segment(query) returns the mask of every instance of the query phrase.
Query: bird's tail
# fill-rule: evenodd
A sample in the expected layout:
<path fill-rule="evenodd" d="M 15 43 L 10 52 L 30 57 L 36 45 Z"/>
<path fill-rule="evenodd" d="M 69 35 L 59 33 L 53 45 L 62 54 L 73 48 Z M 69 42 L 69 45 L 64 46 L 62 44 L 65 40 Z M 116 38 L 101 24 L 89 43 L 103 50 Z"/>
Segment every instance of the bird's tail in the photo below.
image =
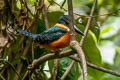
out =
<path fill-rule="evenodd" d="M 38 34 L 32 34 L 32 33 L 21 30 L 17 30 L 17 32 L 26 36 L 33 39 L 36 39 L 37 35 Z"/>

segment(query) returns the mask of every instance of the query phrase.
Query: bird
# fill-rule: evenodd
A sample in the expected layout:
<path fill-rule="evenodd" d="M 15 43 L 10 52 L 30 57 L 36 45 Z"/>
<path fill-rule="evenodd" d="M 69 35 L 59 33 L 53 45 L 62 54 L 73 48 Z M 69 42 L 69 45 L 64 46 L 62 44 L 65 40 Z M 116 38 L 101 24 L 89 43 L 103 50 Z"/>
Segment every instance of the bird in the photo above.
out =
<path fill-rule="evenodd" d="M 33 39 L 35 42 L 39 44 L 40 48 L 44 48 L 48 50 L 55 51 L 60 50 L 58 49 L 64 48 L 68 46 L 70 42 L 70 31 L 69 22 L 68 17 L 69 19 L 68 15 L 64 15 L 60 16 L 57 23 L 52 27 L 46 30 L 39 34 L 35 34 L 21 30 L 18 29 L 17 32 L 26 36 Z M 75 25 L 74 27 L 75 31 L 82 35 L 83 35 L 83 32 L 79 30 Z"/>

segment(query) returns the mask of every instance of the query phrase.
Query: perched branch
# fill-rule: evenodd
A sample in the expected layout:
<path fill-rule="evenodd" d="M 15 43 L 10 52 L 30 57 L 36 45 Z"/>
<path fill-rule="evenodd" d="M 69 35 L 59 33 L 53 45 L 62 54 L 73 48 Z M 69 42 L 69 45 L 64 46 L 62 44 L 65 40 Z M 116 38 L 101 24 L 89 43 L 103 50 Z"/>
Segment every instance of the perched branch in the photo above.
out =
<path fill-rule="evenodd" d="M 61 53 L 56 56 L 54 53 L 52 54 L 53 53 L 47 54 L 33 61 L 32 65 L 31 63 L 32 66 L 29 66 L 28 69 L 33 69 L 44 62 L 48 60 L 59 58 L 63 57 L 67 57 L 70 56 L 68 57 L 76 61 L 81 63 L 81 60 L 78 58 L 70 55 L 73 55 L 74 53 L 71 49 L 66 51 L 60 52 Z M 113 75 L 118 76 L 120 77 L 120 73 L 118 72 L 113 72 L 112 70 L 106 69 L 102 67 L 100 67 L 91 63 L 87 62 L 87 65 L 92 68 L 100 71 L 108 73 Z M 28 72 L 27 71 L 27 73 L 28 73 Z"/>
<path fill-rule="evenodd" d="M 103 68 L 104 67 L 100 67 L 91 63 L 87 62 L 87 65 L 92 68 L 100 71 L 114 75 L 120 77 L 120 72 L 115 72 L 111 70 Z M 76 61 L 80 62 L 82 61 L 78 58 L 73 56 L 70 56 L 68 57 Z"/>
<path fill-rule="evenodd" d="M 71 49 L 66 51 L 60 52 L 60 53 L 56 55 L 55 53 L 51 53 L 43 56 L 39 58 L 34 60 L 31 65 L 28 66 L 28 69 L 31 69 L 29 70 L 34 69 L 44 62 L 48 60 L 53 59 L 64 57 L 66 57 L 73 54 L 73 51 Z"/>

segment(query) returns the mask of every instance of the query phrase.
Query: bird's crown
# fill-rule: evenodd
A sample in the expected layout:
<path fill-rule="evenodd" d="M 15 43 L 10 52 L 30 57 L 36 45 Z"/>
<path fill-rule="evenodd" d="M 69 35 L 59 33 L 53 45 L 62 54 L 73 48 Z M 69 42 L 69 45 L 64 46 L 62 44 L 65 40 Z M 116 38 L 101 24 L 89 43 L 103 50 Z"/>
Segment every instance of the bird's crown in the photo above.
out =
<path fill-rule="evenodd" d="M 58 23 L 63 24 L 67 26 L 69 26 L 69 24 L 68 15 L 63 15 L 59 17 L 58 22 Z"/>

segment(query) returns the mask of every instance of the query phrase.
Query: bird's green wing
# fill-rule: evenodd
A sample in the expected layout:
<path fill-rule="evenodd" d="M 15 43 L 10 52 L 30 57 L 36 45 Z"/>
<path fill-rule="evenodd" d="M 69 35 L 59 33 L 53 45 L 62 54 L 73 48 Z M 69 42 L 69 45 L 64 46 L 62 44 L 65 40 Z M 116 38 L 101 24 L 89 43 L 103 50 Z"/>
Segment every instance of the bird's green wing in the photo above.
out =
<path fill-rule="evenodd" d="M 66 30 L 55 26 L 53 27 L 52 27 L 49 29 L 40 34 L 36 37 L 35 41 L 41 44 L 47 44 L 56 40 L 57 40 L 67 32 Z"/>

